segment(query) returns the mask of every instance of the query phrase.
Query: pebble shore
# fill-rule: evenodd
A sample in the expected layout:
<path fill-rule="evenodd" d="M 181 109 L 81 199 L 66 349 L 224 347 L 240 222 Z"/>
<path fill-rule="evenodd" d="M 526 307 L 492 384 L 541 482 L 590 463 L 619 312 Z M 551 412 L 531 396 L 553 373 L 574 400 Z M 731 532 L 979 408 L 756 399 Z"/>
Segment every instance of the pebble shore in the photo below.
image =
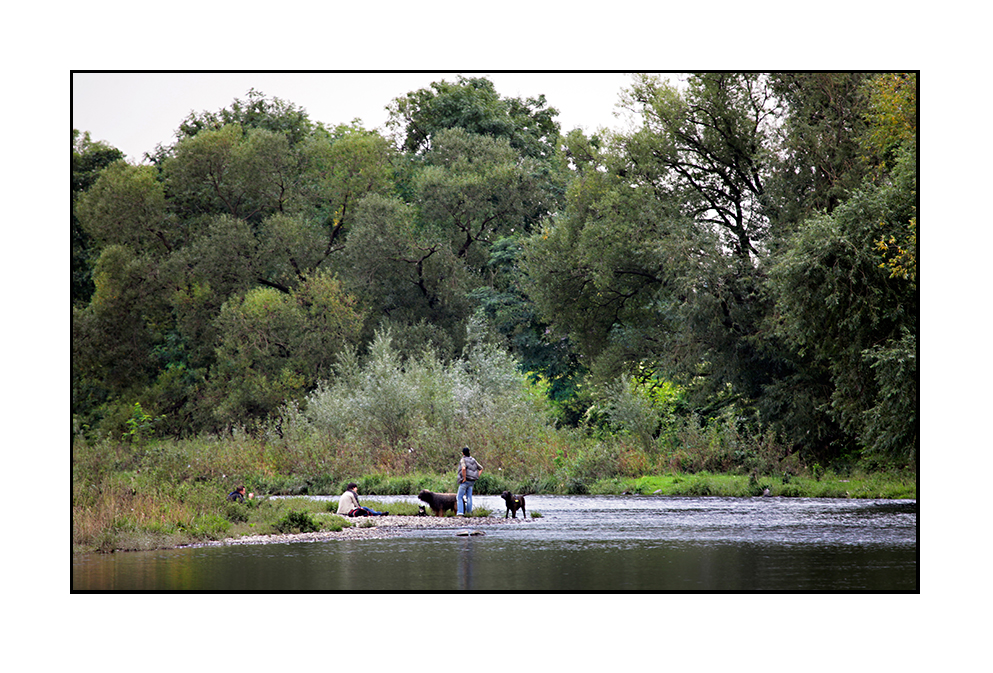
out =
<path fill-rule="evenodd" d="M 349 519 L 353 525 L 340 531 L 322 531 L 306 533 L 247 536 L 191 545 L 196 547 L 282 543 L 361 539 L 378 539 L 399 537 L 412 530 L 419 529 L 452 529 L 454 535 L 480 534 L 479 528 L 496 525 L 508 525 L 525 523 L 523 519 L 508 519 L 493 517 L 466 517 L 400 516 L 389 515 L 374 517 L 362 517 Z M 375 525 L 370 526 L 365 522 L 370 522 Z"/>

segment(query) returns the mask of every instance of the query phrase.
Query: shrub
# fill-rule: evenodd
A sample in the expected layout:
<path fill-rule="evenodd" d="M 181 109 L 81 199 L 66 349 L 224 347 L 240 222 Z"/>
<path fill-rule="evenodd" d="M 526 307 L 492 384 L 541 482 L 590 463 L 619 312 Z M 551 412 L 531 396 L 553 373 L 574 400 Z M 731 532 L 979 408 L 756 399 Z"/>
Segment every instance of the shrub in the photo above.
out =
<path fill-rule="evenodd" d="M 249 521 L 249 514 L 248 509 L 244 504 L 232 502 L 226 502 L 224 509 L 224 517 L 229 521 L 233 523 L 241 523 Z"/>
<path fill-rule="evenodd" d="M 594 445 L 581 448 L 566 468 L 566 474 L 570 481 L 586 483 L 592 483 L 598 480 L 619 476 L 619 459 L 617 447 L 603 443 L 598 443 Z"/>
<path fill-rule="evenodd" d="M 588 493 L 588 488 L 586 484 L 583 480 L 573 477 L 567 479 L 565 486 L 565 491 L 567 495 L 584 495 Z"/>
<path fill-rule="evenodd" d="M 296 530 L 302 533 L 311 532 L 315 532 L 321 529 L 321 525 L 313 517 L 310 513 L 303 511 L 291 511 L 275 524 L 276 529 L 283 533 L 290 533 Z"/>
<path fill-rule="evenodd" d="M 466 348 L 461 358 L 446 363 L 429 349 L 413 357 L 396 348 L 389 332 L 378 332 L 365 360 L 352 350 L 340 357 L 331 382 L 323 383 L 308 397 L 301 413 L 296 414 L 288 407 L 284 415 L 292 419 L 295 442 L 306 433 L 323 438 L 357 456 L 356 473 L 380 470 L 393 473 L 419 471 L 441 472 L 454 469 L 458 448 L 467 444 L 474 447 L 497 444 L 512 455 L 541 445 L 535 441 L 550 423 L 528 391 L 528 383 L 511 357 L 489 344 L 477 334 L 477 327 L 470 326 Z M 522 464 L 524 456 L 514 455 L 512 464 Z"/>
<path fill-rule="evenodd" d="M 334 532 L 339 532 L 345 528 L 351 527 L 352 523 L 339 516 L 333 516 L 328 521 L 325 526 L 327 530 Z"/>
<path fill-rule="evenodd" d="M 506 481 L 501 477 L 484 471 L 474 485 L 473 490 L 473 494 L 490 495 L 498 495 L 506 490 L 512 490 Z"/>
<path fill-rule="evenodd" d="M 192 538 L 204 540 L 217 540 L 225 537 L 230 527 L 229 521 L 216 514 L 204 514 L 206 515 L 196 516 L 187 522 L 182 522 L 178 524 L 179 529 Z"/>

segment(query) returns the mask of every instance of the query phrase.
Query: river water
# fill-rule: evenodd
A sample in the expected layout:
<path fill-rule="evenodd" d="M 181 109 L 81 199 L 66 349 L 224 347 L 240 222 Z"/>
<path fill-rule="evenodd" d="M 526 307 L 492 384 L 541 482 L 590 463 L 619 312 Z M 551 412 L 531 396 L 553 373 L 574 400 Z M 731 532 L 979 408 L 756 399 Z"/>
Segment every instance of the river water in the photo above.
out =
<path fill-rule="evenodd" d="M 467 590 L 502 591 L 918 591 L 917 501 L 790 498 L 697 498 L 654 496 L 527 496 L 528 511 L 542 514 L 519 525 L 479 527 L 484 536 L 457 536 L 452 529 L 412 530 L 398 538 L 203 547 L 131 553 L 73 555 L 72 590 L 173 591 L 444 591 Z M 475 496 L 474 503 L 503 516 L 503 502 L 497 496 Z M 399 496 L 366 497 L 382 503 L 415 498 Z"/>

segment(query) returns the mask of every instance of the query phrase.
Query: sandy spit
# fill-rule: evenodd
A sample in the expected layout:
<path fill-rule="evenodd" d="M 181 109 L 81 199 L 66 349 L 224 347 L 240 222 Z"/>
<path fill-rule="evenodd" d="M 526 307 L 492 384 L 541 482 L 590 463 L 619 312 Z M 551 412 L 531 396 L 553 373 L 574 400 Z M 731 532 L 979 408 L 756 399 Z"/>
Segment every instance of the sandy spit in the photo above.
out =
<path fill-rule="evenodd" d="M 191 545 L 187 547 L 199 547 L 317 541 L 363 539 L 381 539 L 401 536 L 414 529 L 453 529 L 453 535 L 486 534 L 480 528 L 496 525 L 509 525 L 526 523 L 523 519 L 508 519 L 493 517 L 472 517 L 398 516 L 389 515 L 377 517 L 366 517 L 350 519 L 353 525 L 340 531 L 321 531 L 308 533 L 247 536 Z M 366 527 L 370 521 L 374 526 Z"/>

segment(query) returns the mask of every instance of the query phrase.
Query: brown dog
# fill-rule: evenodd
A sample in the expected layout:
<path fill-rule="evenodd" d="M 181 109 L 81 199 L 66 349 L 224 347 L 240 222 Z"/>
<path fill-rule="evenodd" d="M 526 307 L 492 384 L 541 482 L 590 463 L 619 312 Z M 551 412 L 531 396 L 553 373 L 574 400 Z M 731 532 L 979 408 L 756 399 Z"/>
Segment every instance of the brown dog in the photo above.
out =
<path fill-rule="evenodd" d="M 505 491 L 500 495 L 507 505 L 507 511 L 505 514 L 505 520 L 512 511 L 514 519 L 518 509 L 522 509 L 522 517 L 526 519 L 526 514 L 525 499 L 523 495 L 514 495 L 507 491 Z"/>
<path fill-rule="evenodd" d="M 451 510 L 453 513 L 457 511 L 456 500 L 456 494 L 450 493 L 434 493 L 423 489 L 418 496 L 418 499 L 426 503 L 429 508 L 434 512 L 436 516 L 443 516 L 446 510 Z"/>

